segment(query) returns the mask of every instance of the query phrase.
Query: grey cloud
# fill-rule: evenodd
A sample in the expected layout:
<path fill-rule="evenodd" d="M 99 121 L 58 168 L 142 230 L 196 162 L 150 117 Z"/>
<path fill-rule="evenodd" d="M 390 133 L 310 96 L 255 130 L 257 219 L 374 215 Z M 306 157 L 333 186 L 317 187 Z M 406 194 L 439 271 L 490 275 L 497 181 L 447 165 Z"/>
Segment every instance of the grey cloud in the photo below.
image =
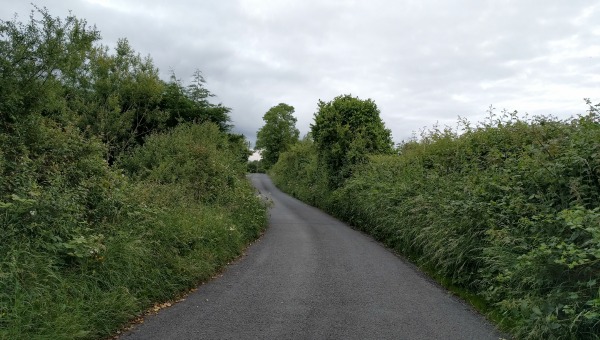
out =
<path fill-rule="evenodd" d="M 80 1 L 41 0 L 36 2 L 49 8 L 53 14 L 64 16 L 70 7 L 74 14 L 96 24 L 109 46 L 122 36 L 128 38 L 132 46 L 143 55 L 150 54 L 165 78 L 171 67 L 181 79 L 187 79 L 197 67 L 205 76 L 208 87 L 224 105 L 231 107 L 236 130 L 253 140 L 262 123 L 262 115 L 272 106 L 285 102 L 295 107 L 300 132 L 307 133 L 319 99 L 327 101 L 338 95 L 347 93 L 375 100 L 396 141 L 409 138 L 414 131 L 436 123 L 455 125 L 457 115 L 481 120 L 488 105 L 533 113 L 571 114 L 585 111 L 582 98 L 589 97 L 598 102 L 600 48 L 595 47 L 600 36 L 600 7 L 585 0 L 520 0 L 453 1 L 423 0 L 322 1 L 318 0 L 245 0 L 229 1 L 151 0 L 142 2 L 108 0 Z M 25 19 L 31 7 L 25 2 L 13 1 L 3 5 L 1 18 L 7 19 L 16 11 Z"/>

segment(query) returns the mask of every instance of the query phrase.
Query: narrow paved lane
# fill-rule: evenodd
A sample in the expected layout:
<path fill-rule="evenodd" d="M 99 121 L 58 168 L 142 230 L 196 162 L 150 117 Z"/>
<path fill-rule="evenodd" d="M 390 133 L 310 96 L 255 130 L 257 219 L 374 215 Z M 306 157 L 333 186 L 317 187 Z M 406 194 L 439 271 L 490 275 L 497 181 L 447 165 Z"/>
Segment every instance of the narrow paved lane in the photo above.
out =
<path fill-rule="evenodd" d="M 145 323 L 121 339 L 399 339 L 498 339 L 501 335 L 479 315 L 370 238 L 352 229 L 330 216 L 279 191 L 266 175 L 251 175 L 252 182 L 262 194 L 271 198 L 274 204 L 270 212 L 270 227 L 261 240 L 249 248 L 246 256 L 226 270 L 223 276 L 206 284 L 184 301 L 149 318 Z"/>

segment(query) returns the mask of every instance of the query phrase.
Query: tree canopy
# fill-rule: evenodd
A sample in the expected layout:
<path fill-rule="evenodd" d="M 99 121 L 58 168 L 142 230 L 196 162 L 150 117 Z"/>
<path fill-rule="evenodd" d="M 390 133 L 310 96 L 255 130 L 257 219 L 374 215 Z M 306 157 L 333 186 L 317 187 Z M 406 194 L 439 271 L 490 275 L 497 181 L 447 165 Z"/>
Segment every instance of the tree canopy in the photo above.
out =
<path fill-rule="evenodd" d="M 380 117 L 380 112 L 375 103 L 370 99 L 364 100 L 348 95 L 341 95 L 328 102 L 319 101 L 319 109 L 314 118 L 314 122 L 311 126 L 311 130 L 317 150 L 319 162 L 324 168 L 329 178 L 329 183 L 332 188 L 339 186 L 344 180 L 350 176 L 352 166 L 366 161 L 368 154 L 385 154 L 393 151 L 393 143 L 390 130 L 386 129 L 384 124 Z"/>
<path fill-rule="evenodd" d="M 158 70 L 149 56 L 143 57 L 132 48 L 127 39 L 120 39 L 113 50 L 99 43 L 100 34 L 95 27 L 88 26 L 86 21 L 70 16 L 65 19 L 51 17 L 46 9 L 37 8 L 31 14 L 29 22 L 0 21 L 0 126 L 4 131 L 15 131 L 40 125 L 37 119 L 42 116 L 53 120 L 62 126 L 66 123 L 76 126 L 87 137 L 98 137 L 106 148 L 105 159 L 112 163 L 118 155 L 136 145 L 143 144 L 145 137 L 152 133 L 165 131 L 185 122 L 199 123 L 212 122 L 219 126 L 221 131 L 230 132 L 230 108 L 208 101 L 213 95 L 205 86 L 205 81 L 199 69 L 194 73 L 190 85 L 185 85 L 173 75 L 168 83 L 160 79 Z M 25 133 L 15 133 L 11 136 L 32 136 L 31 131 Z"/>
<path fill-rule="evenodd" d="M 269 168 L 276 163 L 281 153 L 287 151 L 292 145 L 298 141 L 299 135 L 299 130 L 294 126 L 297 120 L 293 115 L 294 111 L 294 107 L 283 103 L 280 103 L 267 111 L 263 117 L 265 125 L 258 130 L 257 137 L 256 148 L 262 149 L 262 157 L 265 168 Z"/>
<path fill-rule="evenodd" d="M 159 106 L 163 110 L 168 114 L 166 124 L 169 128 L 175 126 L 181 122 L 193 122 L 197 123 L 206 122 L 212 122 L 218 125 L 221 131 L 229 131 L 231 127 L 229 113 L 231 109 L 220 104 L 212 104 L 208 99 L 215 96 L 204 86 L 206 82 L 200 70 L 196 70 L 193 75 L 193 79 L 190 85 L 184 86 L 181 80 L 172 73 L 170 81 L 166 84 L 162 99 Z"/>

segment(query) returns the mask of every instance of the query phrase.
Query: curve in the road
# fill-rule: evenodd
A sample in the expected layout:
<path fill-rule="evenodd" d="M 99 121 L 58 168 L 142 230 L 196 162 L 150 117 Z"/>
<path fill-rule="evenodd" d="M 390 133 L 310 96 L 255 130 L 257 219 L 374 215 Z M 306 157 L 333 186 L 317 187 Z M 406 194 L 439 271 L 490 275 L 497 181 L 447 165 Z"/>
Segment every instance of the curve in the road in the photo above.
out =
<path fill-rule="evenodd" d="M 283 193 L 275 187 L 266 175 L 256 174 L 250 176 L 254 186 L 274 202 L 270 212 L 270 227 L 261 240 L 249 248 L 245 257 L 228 268 L 223 276 L 206 284 L 184 301 L 149 318 L 144 323 L 122 338 L 126 340 L 145 339 L 400 339 L 499 339 L 502 335 L 482 317 L 465 304 L 428 279 L 416 269 L 370 238 L 328 215 Z"/>

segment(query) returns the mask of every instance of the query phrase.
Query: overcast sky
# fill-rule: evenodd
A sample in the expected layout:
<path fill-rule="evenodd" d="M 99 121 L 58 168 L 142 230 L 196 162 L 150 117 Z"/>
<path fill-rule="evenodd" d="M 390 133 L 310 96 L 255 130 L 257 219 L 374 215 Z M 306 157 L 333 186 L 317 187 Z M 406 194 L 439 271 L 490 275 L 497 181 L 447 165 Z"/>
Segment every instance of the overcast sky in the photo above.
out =
<path fill-rule="evenodd" d="M 256 131 L 263 125 L 262 116 L 271 107 L 283 102 L 295 107 L 301 134 L 308 132 L 319 100 L 329 101 L 338 95 L 347 94 L 375 101 L 396 142 L 410 138 L 413 132 L 436 124 L 456 126 L 457 116 L 466 117 L 475 122 L 484 119 L 488 106 L 531 114 L 551 114 L 563 117 L 585 112 L 584 97 L 600 103 L 600 2 L 587 0 L 371 0 L 367 1 L 341 0 L 139 0 L 0 0 L 0 19 L 8 20 L 17 12 L 21 21 L 27 21 L 32 2 L 48 8 L 53 16 L 65 17 L 69 11 L 95 25 L 102 35 L 102 43 L 113 47 L 118 38 L 127 38 L 138 53 L 151 56 L 166 80 L 171 69 L 185 81 L 199 68 L 207 79 L 207 88 L 217 96 L 215 100 L 231 108 L 236 131 L 254 142 Z"/>

